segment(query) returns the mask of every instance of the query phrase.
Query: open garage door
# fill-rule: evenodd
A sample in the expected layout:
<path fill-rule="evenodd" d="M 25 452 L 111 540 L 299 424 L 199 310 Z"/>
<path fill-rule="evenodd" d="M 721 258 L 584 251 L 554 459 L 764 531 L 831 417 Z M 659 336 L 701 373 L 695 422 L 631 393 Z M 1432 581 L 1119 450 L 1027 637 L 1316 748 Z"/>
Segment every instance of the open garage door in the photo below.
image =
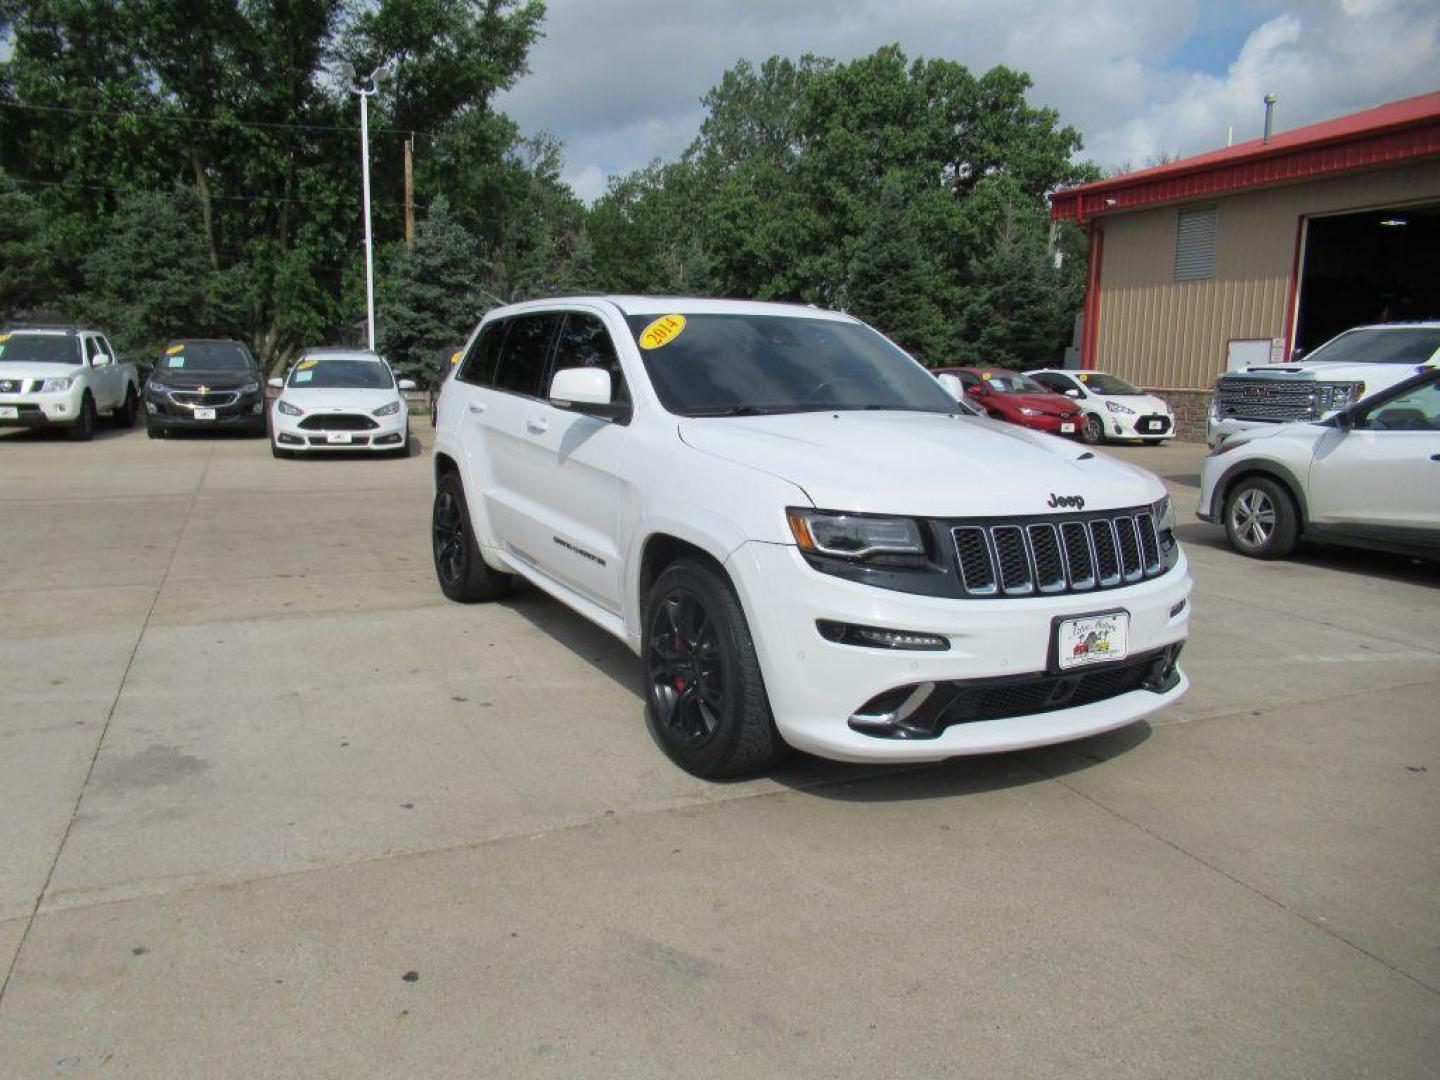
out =
<path fill-rule="evenodd" d="M 1309 351 L 1348 327 L 1374 322 L 1440 319 L 1440 202 L 1423 205 L 1314 217 L 1308 221 L 1298 303 L 1295 346 Z"/>

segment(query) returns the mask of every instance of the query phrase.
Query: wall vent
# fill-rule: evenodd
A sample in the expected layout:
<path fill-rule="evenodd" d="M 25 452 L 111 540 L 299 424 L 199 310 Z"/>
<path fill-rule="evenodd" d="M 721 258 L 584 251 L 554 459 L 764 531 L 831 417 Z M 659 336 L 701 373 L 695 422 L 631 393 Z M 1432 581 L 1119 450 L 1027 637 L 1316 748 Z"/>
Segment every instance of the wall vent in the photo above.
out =
<path fill-rule="evenodd" d="M 1178 281 L 1206 279 L 1214 277 L 1216 260 L 1215 252 L 1218 221 L 1218 208 L 1195 209 L 1178 211 L 1176 250 L 1174 268 L 1174 279 Z"/>

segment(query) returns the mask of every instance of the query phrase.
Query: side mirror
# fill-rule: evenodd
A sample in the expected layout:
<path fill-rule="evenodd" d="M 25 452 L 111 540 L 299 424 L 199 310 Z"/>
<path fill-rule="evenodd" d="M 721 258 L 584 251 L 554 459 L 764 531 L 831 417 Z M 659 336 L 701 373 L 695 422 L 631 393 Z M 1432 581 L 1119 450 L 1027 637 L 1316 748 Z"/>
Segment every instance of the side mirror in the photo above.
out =
<path fill-rule="evenodd" d="M 281 389 L 284 385 L 284 380 L 280 377 L 272 377 L 267 380 L 267 385 L 272 388 Z"/>
<path fill-rule="evenodd" d="M 416 389 L 417 384 L 413 379 L 403 378 L 398 380 L 398 388 L 403 391 L 412 391 Z"/>
<path fill-rule="evenodd" d="M 91 358 L 90 363 L 92 367 L 97 368 L 109 365 L 112 361 L 110 357 L 102 351 Z"/>
<path fill-rule="evenodd" d="M 1354 414 L 1349 410 L 1344 410 L 1335 415 L 1334 420 L 1336 427 L 1343 431 L 1350 431 L 1355 427 L 1356 419 Z"/>
<path fill-rule="evenodd" d="M 610 373 L 602 368 L 588 367 L 560 369 L 553 377 L 548 397 L 551 405 L 561 409 L 609 419 L 620 419 L 629 415 L 628 406 L 613 403 Z"/>
<path fill-rule="evenodd" d="M 937 379 L 940 384 L 950 395 L 958 400 L 963 397 L 964 391 L 963 385 L 958 377 L 952 374 L 945 373 L 937 376 Z"/>
<path fill-rule="evenodd" d="M 1082 396 L 1081 390 L 1074 388 L 1072 388 L 1064 391 L 1065 396 L 1075 399 L 1080 399 Z"/>
<path fill-rule="evenodd" d="M 971 395 L 976 396 L 984 396 L 988 391 L 984 384 L 982 383 L 967 388 L 966 392 Z"/>
<path fill-rule="evenodd" d="M 1290 362 L 1297 362 L 1305 355 L 1306 351 L 1303 347 L 1297 347 L 1292 350 L 1290 357 Z"/>

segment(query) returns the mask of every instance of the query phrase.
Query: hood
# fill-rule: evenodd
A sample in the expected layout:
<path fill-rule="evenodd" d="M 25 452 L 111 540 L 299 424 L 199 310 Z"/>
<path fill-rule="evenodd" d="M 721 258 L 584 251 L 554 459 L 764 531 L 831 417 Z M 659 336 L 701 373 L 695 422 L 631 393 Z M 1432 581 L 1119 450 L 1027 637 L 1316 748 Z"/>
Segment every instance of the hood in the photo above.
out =
<path fill-rule="evenodd" d="M 679 422 L 680 439 L 695 449 L 784 479 L 802 488 L 818 509 L 936 517 L 1045 514 L 1055 512 L 1051 497 L 1082 497 L 1085 510 L 1135 506 L 1158 500 L 1166 491 L 1157 478 L 1145 471 L 1096 454 L 1068 441 L 992 420 L 934 413 L 840 411 L 729 418 L 689 418 Z"/>
<path fill-rule="evenodd" d="M 1347 362 L 1321 362 L 1317 363 L 1258 365 L 1220 376 L 1222 379 L 1232 376 L 1273 379 L 1283 381 L 1365 382 L 1387 374 L 1392 378 L 1394 369 L 1397 365 Z M 1418 370 L 1421 365 L 1403 364 L 1398 366 L 1408 369 Z"/>
<path fill-rule="evenodd" d="M 149 380 L 170 387 L 180 389 L 194 389 L 202 385 L 213 390 L 224 390 L 233 389 L 254 382 L 264 382 L 258 372 L 214 371 L 187 368 L 159 370 L 152 373 Z"/>
<path fill-rule="evenodd" d="M 28 362 L 0 362 L 0 381 L 13 380 L 43 379 L 78 375 L 89 369 L 80 364 Z"/>
<path fill-rule="evenodd" d="M 1154 413 L 1167 414 L 1171 412 L 1170 405 L 1162 398 L 1149 394 L 1121 395 L 1117 394 L 1107 395 L 1094 394 L 1091 400 L 1100 410 L 1104 410 L 1104 404 L 1111 401 L 1129 408 L 1142 415 Z"/>
<path fill-rule="evenodd" d="M 308 413 L 343 412 L 368 412 L 399 399 L 399 392 L 395 389 L 330 388 L 312 389 L 286 387 L 280 395 L 284 400 Z"/>
<path fill-rule="evenodd" d="M 1079 404 L 1064 395 L 1045 393 L 1004 393 L 988 395 L 974 400 L 984 404 L 1001 403 L 1000 407 L 1007 406 L 1014 409 L 1022 407 L 1032 408 L 1051 415 L 1062 415 L 1079 412 Z"/>

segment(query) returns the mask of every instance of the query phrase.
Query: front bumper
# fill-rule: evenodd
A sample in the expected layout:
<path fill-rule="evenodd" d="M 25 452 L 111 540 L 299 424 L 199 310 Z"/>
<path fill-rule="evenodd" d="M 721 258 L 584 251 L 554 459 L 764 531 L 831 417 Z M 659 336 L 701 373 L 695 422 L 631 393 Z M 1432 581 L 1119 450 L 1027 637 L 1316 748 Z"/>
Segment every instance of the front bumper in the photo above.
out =
<path fill-rule="evenodd" d="M 331 430 L 321 426 L 301 426 L 308 420 L 317 425 L 323 424 L 323 414 L 310 414 L 298 417 L 281 414 L 273 405 L 270 411 L 272 443 L 281 449 L 296 452 L 352 451 L 393 452 L 405 447 L 408 434 L 408 417 L 404 410 L 387 417 L 368 417 L 375 426 L 364 430 Z"/>
<path fill-rule="evenodd" d="M 42 394 L 10 394 L 0 395 L 0 427 L 43 428 L 72 425 L 79 419 L 81 395 L 73 391 Z M 13 409 L 15 416 L 9 415 Z"/>
<path fill-rule="evenodd" d="M 748 615 L 777 728 L 791 746 L 832 759 L 852 761 L 927 762 L 965 755 L 1022 749 L 1084 737 L 1127 725 L 1175 701 L 1189 685 L 1178 667 L 1162 690 L 1136 689 L 1097 701 L 1017 715 L 955 723 L 929 738 L 883 737 L 858 731 L 851 724 L 875 698 L 907 688 L 1022 676 L 1044 676 L 1050 662 L 1054 619 L 1123 609 L 1130 614 L 1128 656 L 1135 659 L 1184 642 L 1188 628 L 1190 579 L 1183 551 L 1174 569 L 1145 583 L 1093 593 L 1004 599 L 959 600 L 906 594 L 841 580 L 810 569 L 794 547 L 753 542 L 741 546 L 726 563 Z M 909 651 L 865 648 L 826 640 L 815 626 L 818 619 L 944 636 L 951 646 L 946 651 Z"/>
<path fill-rule="evenodd" d="M 1017 415 L 1006 418 L 1011 422 L 1030 429 L 1050 434 L 1065 436 L 1073 436 L 1079 432 L 1083 416 L 1078 413 L 1068 419 L 1052 415 L 1029 416 Z"/>
<path fill-rule="evenodd" d="M 1145 413 L 1129 415 L 1111 413 L 1107 411 L 1097 413 L 1102 419 L 1108 436 L 1113 438 L 1158 440 L 1173 437 L 1175 428 L 1173 413 Z"/>
<path fill-rule="evenodd" d="M 263 392 L 239 396 L 234 402 L 212 407 L 213 417 L 202 419 L 197 416 L 196 406 L 175 402 L 169 394 L 147 390 L 144 396 L 144 405 L 149 426 L 169 430 L 243 430 L 262 433 L 266 427 Z M 222 400 L 228 393 L 214 395 Z"/>

